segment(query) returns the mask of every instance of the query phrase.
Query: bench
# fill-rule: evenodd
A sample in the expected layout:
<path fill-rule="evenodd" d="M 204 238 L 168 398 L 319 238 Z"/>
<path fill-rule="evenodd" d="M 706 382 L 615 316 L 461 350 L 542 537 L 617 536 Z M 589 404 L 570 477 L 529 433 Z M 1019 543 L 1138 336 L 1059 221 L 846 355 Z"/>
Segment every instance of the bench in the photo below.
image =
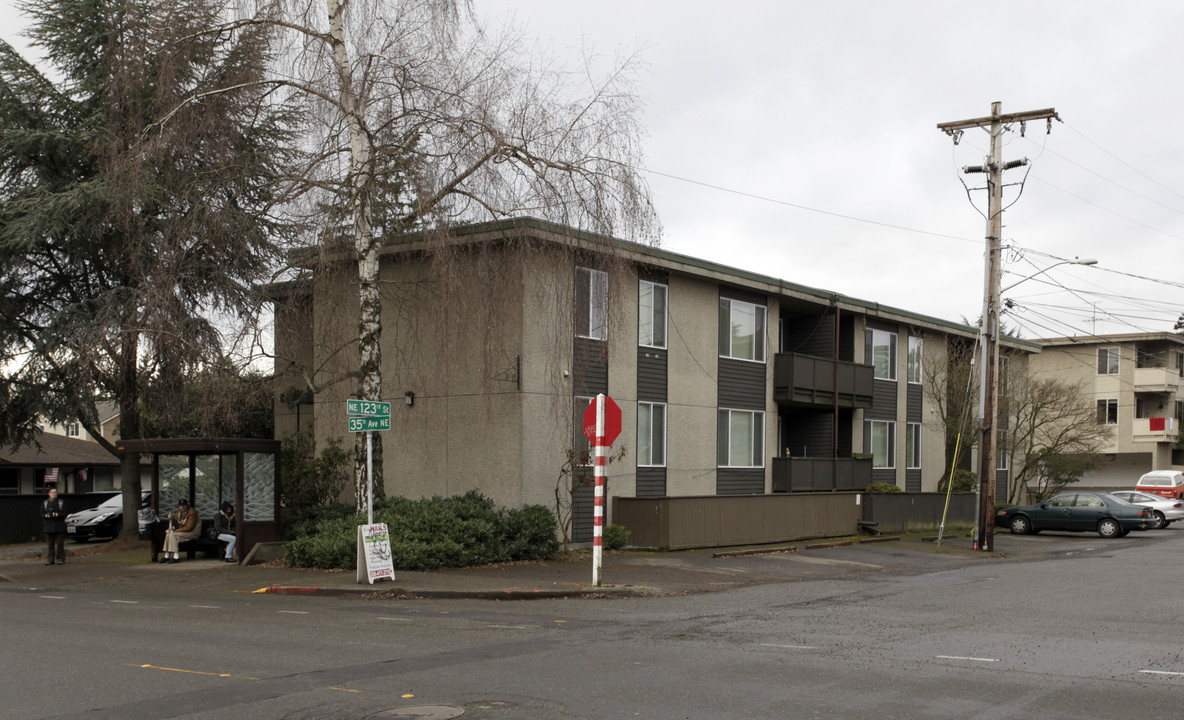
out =
<path fill-rule="evenodd" d="M 185 553 L 187 558 L 193 560 L 200 551 L 206 555 L 221 558 L 224 552 L 224 544 L 220 541 L 209 538 L 207 533 L 214 524 L 214 520 L 202 520 L 200 537 L 178 543 L 179 550 Z M 169 523 L 165 521 L 157 521 L 152 528 L 152 551 L 151 562 L 158 562 L 158 555 L 163 551 L 164 535 Z"/>

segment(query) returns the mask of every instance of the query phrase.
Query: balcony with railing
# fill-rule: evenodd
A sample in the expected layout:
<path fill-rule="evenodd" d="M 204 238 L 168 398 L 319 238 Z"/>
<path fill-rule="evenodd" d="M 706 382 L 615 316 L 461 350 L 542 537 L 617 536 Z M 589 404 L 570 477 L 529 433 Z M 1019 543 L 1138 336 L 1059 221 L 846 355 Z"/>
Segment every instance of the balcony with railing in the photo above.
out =
<path fill-rule="evenodd" d="M 772 491 L 776 493 L 789 492 L 819 492 L 864 490 L 872 481 L 872 459 L 860 457 L 839 458 L 777 457 L 772 459 Z"/>
<path fill-rule="evenodd" d="M 1150 418 L 1135 418 L 1132 422 L 1132 442 L 1176 442 L 1179 438 L 1179 423 L 1176 418 L 1168 417 L 1154 417 Z"/>
<path fill-rule="evenodd" d="M 1152 367 L 1135 368 L 1134 377 L 1134 391 L 1138 393 L 1174 393 L 1178 391 L 1182 380 L 1177 369 L 1173 368 Z"/>
<path fill-rule="evenodd" d="M 851 408 L 872 408 L 874 381 L 874 368 L 870 365 L 793 353 L 779 353 L 774 356 L 773 389 L 774 400 L 782 404 L 806 406 L 816 406 Z"/>

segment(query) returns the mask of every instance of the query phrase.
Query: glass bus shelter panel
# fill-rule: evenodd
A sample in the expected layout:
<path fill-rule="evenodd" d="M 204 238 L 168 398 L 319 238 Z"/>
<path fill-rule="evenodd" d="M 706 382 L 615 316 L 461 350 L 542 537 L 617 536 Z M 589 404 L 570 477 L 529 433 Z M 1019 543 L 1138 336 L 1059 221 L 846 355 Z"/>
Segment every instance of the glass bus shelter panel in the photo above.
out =
<path fill-rule="evenodd" d="M 220 506 L 220 493 L 222 486 L 222 466 L 219 455 L 195 455 L 194 503 L 200 517 L 204 520 L 214 518 Z"/>
<path fill-rule="evenodd" d="M 237 482 L 237 454 L 220 455 L 221 474 L 218 508 L 220 509 L 222 501 L 228 501 L 237 508 L 236 492 Z"/>
<path fill-rule="evenodd" d="M 181 498 L 189 499 L 189 459 L 187 455 L 160 455 L 158 459 L 159 465 L 159 490 L 158 507 L 161 512 L 162 520 L 170 512 L 175 510 Z"/>
<path fill-rule="evenodd" d="M 244 458 L 243 495 L 244 499 L 243 522 L 275 522 L 275 456 L 270 453 L 258 453 L 246 452 Z"/>

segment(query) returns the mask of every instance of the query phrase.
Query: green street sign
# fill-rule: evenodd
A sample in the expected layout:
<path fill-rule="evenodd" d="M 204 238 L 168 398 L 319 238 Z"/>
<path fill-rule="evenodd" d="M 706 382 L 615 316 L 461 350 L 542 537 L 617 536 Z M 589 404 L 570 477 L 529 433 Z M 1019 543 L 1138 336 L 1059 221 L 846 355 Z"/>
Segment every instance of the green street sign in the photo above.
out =
<path fill-rule="evenodd" d="M 352 417 L 348 418 L 350 432 L 377 431 L 389 430 L 391 428 L 389 415 L 388 417 Z"/>
<path fill-rule="evenodd" d="M 389 417 L 391 412 L 391 402 L 366 401 L 353 399 L 347 399 L 347 415 L 365 417 Z"/>

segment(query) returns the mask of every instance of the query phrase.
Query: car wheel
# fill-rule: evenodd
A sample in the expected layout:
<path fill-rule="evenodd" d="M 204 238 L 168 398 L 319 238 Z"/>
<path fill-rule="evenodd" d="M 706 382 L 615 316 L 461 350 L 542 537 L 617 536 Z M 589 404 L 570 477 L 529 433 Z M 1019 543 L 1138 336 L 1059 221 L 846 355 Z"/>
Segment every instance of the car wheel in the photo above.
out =
<path fill-rule="evenodd" d="M 1110 538 L 1121 537 L 1122 533 L 1121 525 L 1115 520 L 1111 518 L 1105 518 L 1098 523 L 1097 530 L 1098 534 L 1103 538 Z"/>
<path fill-rule="evenodd" d="M 1162 512 L 1158 511 L 1154 511 L 1155 522 L 1151 529 L 1161 529 L 1166 528 L 1168 524 Z"/>
<path fill-rule="evenodd" d="M 1009 527 L 1012 534 L 1021 535 L 1031 533 L 1031 524 L 1029 518 L 1023 515 L 1017 515 L 1010 520 Z"/>
<path fill-rule="evenodd" d="M 1169 527 L 1172 521 L 1168 521 L 1165 519 L 1164 523 L 1163 521 L 1162 529 L 1165 529 Z"/>

